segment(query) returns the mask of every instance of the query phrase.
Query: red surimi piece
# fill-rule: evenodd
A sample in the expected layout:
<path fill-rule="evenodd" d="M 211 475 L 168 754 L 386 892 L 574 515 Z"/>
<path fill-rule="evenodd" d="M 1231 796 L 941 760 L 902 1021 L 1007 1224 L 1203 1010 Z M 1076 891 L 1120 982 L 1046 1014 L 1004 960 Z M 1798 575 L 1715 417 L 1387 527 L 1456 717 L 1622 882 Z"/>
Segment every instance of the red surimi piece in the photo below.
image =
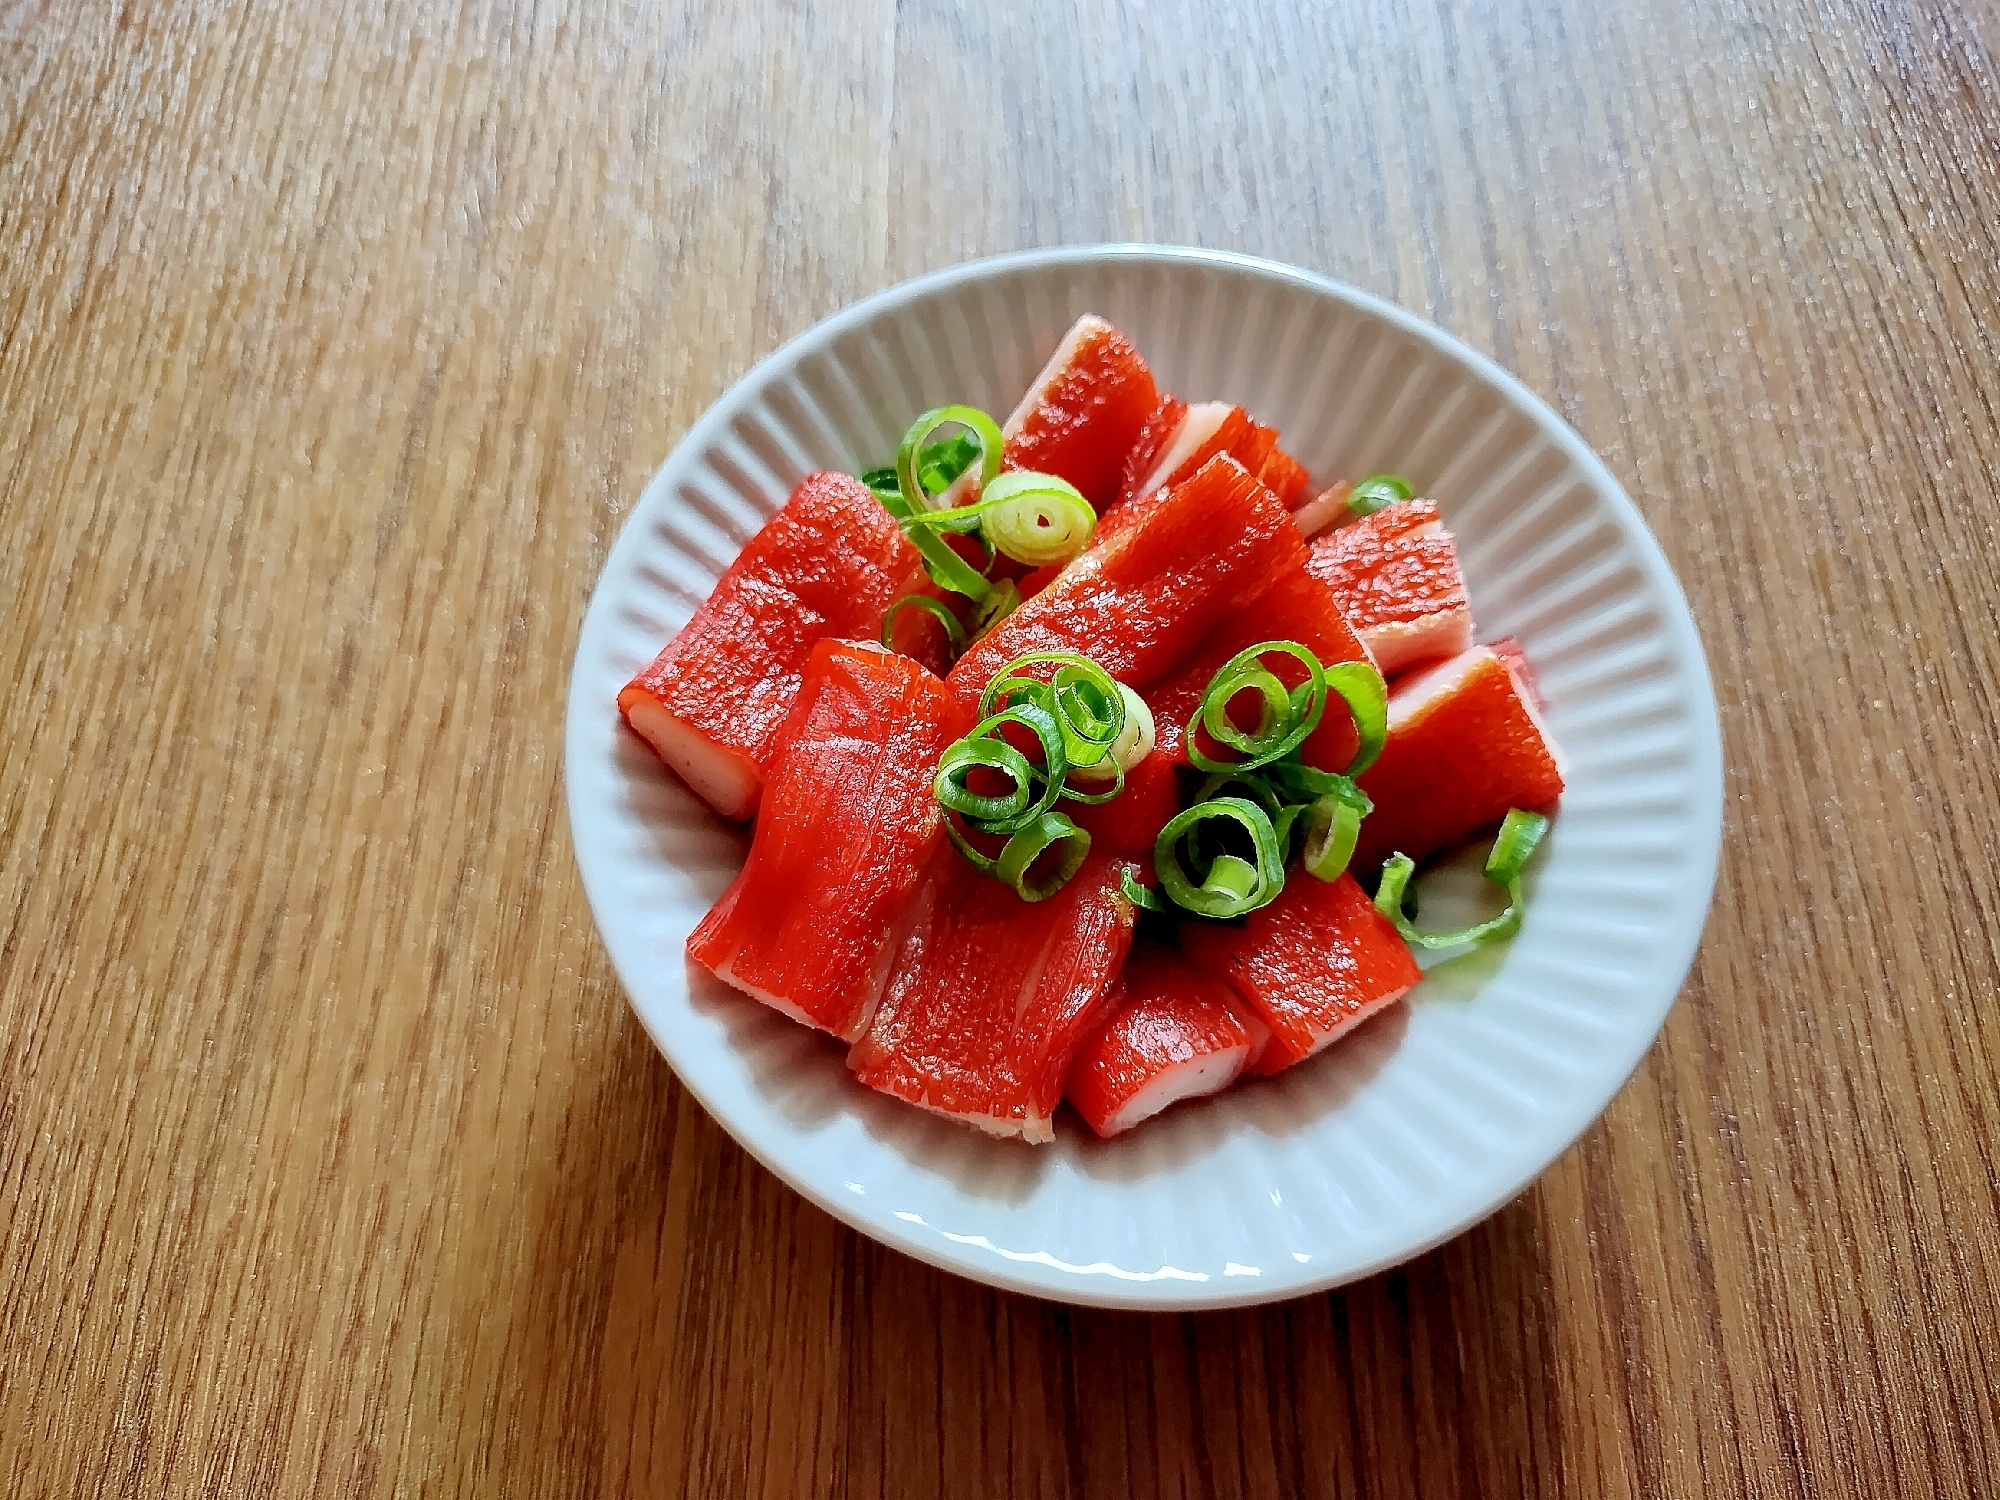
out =
<path fill-rule="evenodd" d="M 1106 853 L 1144 854 L 1149 862 L 1160 829 L 1180 811 L 1180 794 L 1175 760 L 1156 747 L 1127 774 L 1123 791 L 1105 803 L 1086 804 L 1067 799 L 1058 805 L 1078 825 L 1092 835 L 1092 849 Z M 1079 790 L 1099 789 L 1097 783 L 1074 781 Z"/>
<path fill-rule="evenodd" d="M 883 988 L 900 918 L 943 831 L 930 783 L 948 738 L 944 685 L 916 662 L 868 644 L 823 640 L 811 654 L 763 796 L 750 853 L 740 875 L 688 938 L 688 954 L 723 980 L 792 1017 L 851 1041 L 863 1033 Z"/>
<path fill-rule="evenodd" d="M 1294 640 L 1312 649 L 1324 665 L 1365 659 L 1365 651 L 1337 607 L 1327 586 L 1301 566 L 1285 574 L 1255 603 L 1218 625 L 1198 652 L 1143 693 L 1155 719 L 1157 748 L 1190 765 L 1184 734 L 1216 672 L 1241 650 L 1266 640 Z M 1301 758 L 1310 766 L 1334 772 L 1344 772 L 1359 745 L 1352 718 L 1338 699 L 1331 697 L 1320 725 L 1301 747 Z M 1305 669 L 1291 657 L 1274 653 L 1263 660 L 1289 688 L 1306 679 Z M 1202 749 L 1216 760 L 1228 760 L 1233 755 L 1204 738 Z"/>
<path fill-rule="evenodd" d="M 1505 664 L 1528 699 L 1538 711 L 1546 709 L 1546 703 L 1522 645 L 1517 638 L 1509 636 L 1492 642 L 1489 647 Z"/>
<path fill-rule="evenodd" d="M 1193 969 L 1178 949 L 1155 943 L 1135 943 L 1111 998 L 1111 1018 L 1078 1050 L 1065 1088 L 1066 1098 L 1099 1136 L 1109 1138 L 1127 1130 L 1180 1101 L 1219 1093 L 1236 1080 L 1255 1060 L 1270 1034 L 1252 1010 L 1226 987 Z"/>
<path fill-rule="evenodd" d="M 1259 478 L 1289 508 L 1296 508 L 1311 483 L 1311 477 L 1305 466 L 1283 449 L 1275 447 L 1259 472 Z"/>
<path fill-rule="evenodd" d="M 1396 502 L 1354 523 L 1318 537 L 1313 544 L 1311 569 L 1329 584 L 1338 603 L 1384 673 L 1392 675 L 1414 665 L 1457 654 L 1472 645 L 1474 628 L 1470 603 L 1451 535 L 1440 525 L 1436 504 L 1425 499 Z"/>
<path fill-rule="evenodd" d="M 1165 495 L 1134 526 L 1076 559 L 1032 599 L 1025 602 L 967 651 L 950 672 L 947 684 L 960 708 L 969 715 L 992 676 L 1009 662 L 1032 651 L 1065 650 L 1086 653 L 1116 679 L 1138 689 L 1171 670 L 1201 645 L 1216 620 L 1229 617 L 1262 595 L 1275 579 L 1301 566 L 1308 550 L 1282 504 L 1232 459 L 1220 455 Z"/>
<path fill-rule="evenodd" d="M 1077 320 L 1003 427 L 1006 466 L 1055 474 L 1073 484 L 1093 506 L 1102 509 L 1118 495 L 1125 457 L 1156 405 L 1159 394 L 1147 363 L 1128 339 L 1101 317 L 1087 314 Z"/>
<path fill-rule="evenodd" d="M 878 635 L 886 607 L 910 583 L 917 556 L 879 501 L 855 477 L 823 471 L 806 478 L 775 517 L 752 537 L 686 626 L 621 692 L 617 704 L 629 724 L 721 816 L 741 820 L 752 815 L 783 724 L 793 705 L 808 656 L 818 641 L 830 637 Z"/>
<path fill-rule="evenodd" d="M 1253 475 L 1268 455 L 1269 448 L 1258 439 L 1252 421 L 1242 407 L 1222 402 L 1204 402 L 1183 406 L 1179 424 L 1161 444 L 1152 465 L 1121 493 L 1120 502 L 1135 502 L 1182 482 L 1216 454 L 1227 453 L 1241 461 L 1256 447 L 1257 466 L 1244 465 Z"/>
<path fill-rule="evenodd" d="M 1137 494 L 1140 486 L 1153 472 L 1160 457 L 1178 433 L 1189 410 L 1188 403 L 1170 394 L 1163 393 L 1125 457 L 1118 497 L 1119 503 Z"/>
<path fill-rule="evenodd" d="M 1387 740 L 1381 756 L 1359 780 L 1376 808 L 1362 823 L 1354 866 L 1370 869 L 1398 851 L 1416 860 L 1465 841 L 1515 808 L 1538 808 L 1553 802 L 1564 788 L 1562 761 L 1526 691 L 1495 651 L 1482 645 L 1398 683 L 1390 693 Z"/>
<path fill-rule="evenodd" d="M 1184 922 L 1180 938 L 1189 957 L 1211 976 L 1223 982 L 1252 1007 L 1272 1035 L 1253 1068 L 1260 1076 L 1278 1072 L 1317 1052 L 1403 996 L 1422 976 L 1404 941 L 1350 875 L 1326 882 L 1294 869 L 1279 897 L 1238 924 Z"/>
<path fill-rule="evenodd" d="M 1053 1140 L 1052 1117 L 1077 1046 L 1096 1024 L 1131 941 L 1135 910 L 1119 888 L 1124 862 L 1094 852 L 1072 879 L 1046 901 L 1026 903 L 1009 886 L 976 871 L 953 848 L 940 847 L 917 899 L 885 993 L 866 1034 L 853 1047 L 848 1061 L 862 1082 L 892 1096 L 997 1135 Z"/>

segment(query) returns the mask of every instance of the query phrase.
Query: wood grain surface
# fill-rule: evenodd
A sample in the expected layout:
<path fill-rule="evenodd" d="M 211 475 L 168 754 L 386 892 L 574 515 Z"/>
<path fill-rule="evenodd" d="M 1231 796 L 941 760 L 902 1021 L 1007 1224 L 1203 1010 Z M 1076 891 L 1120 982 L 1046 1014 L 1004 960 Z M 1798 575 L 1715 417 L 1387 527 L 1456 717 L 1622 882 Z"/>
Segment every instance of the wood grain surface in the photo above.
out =
<path fill-rule="evenodd" d="M 2000 745 L 2000 12 L 1970 0 L 1646 0 L 895 3 L 8 0 L 0 6 L 0 1495 L 37 1496 L 1992 1496 L 2000 1493 Z M 773 1181 L 689 1100 L 629 1016 L 580 894 L 560 794 L 560 726 L 569 656 L 595 573 L 648 475 L 720 389 L 784 338 L 865 292 L 977 254 L 1099 238 L 1194 242 L 1284 258 L 1386 294 L 1496 356 L 1559 408 L 1628 485 L 1683 579 L 1712 661 L 1729 764 L 1725 863 L 1699 965 L 1660 1043 L 1600 1124 L 1518 1202 L 1447 1248 L 1365 1285 L 1257 1312 L 1154 1319 L 1049 1306 L 952 1280 L 859 1239 Z"/>

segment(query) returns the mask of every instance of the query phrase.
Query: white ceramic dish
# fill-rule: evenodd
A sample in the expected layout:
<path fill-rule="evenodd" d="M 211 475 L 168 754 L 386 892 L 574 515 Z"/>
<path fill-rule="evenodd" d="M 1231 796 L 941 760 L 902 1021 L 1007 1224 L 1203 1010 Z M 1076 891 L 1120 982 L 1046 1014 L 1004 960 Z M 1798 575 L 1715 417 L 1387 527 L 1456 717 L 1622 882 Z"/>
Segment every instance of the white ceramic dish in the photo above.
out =
<path fill-rule="evenodd" d="M 647 488 L 608 559 L 577 645 L 566 726 L 567 786 L 576 851 L 592 909 L 638 1017 L 689 1088 L 748 1150 L 799 1192 L 860 1230 L 919 1258 L 982 1281 L 1067 1302 L 1182 1310 L 1268 1301 L 1330 1287 L 1390 1266 L 1453 1236 L 1518 1194 L 1601 1113 L 1658 1033 L 1691 961 L 1711 896 L 1720 835 L 1720 748 L 1712 690 L 1685 600 L 1645 524 L 1609 473 L 1555 414 L 1495 365 L 1397 307 L 1304 272 L 1239 256 L 1141 245 L 1039 252 L 966 265 L 885 291 L 826 320 L 760 363 L 694 426 Z M 915 413 L 951 400 L 1009 411 L 1069 322 L 1100 311 L 1135 339 L 1166 388 L 1190 399 L 1228 397 L 1275 425 L 1319 481 L 1394 469 L 1437 500 L 1459 541 L 1483 639 L 1522 638 L 1570 766 L 1570 791 L 1533 871 L 1527 923 L 1511 945 L 1434 972 L 1395 1013 L 1283 1077 L 1176 1110 L 1109 1144 L 1067 1118 L 1052 1148 L 991 1140 L 867 1091 L 849 1077 L 838 1046 L 688 969 L 684 937 L 739 867 L 747 836 L 720 823 L 618 722 L 614 695 L 690 615 L 738 549 L 808 471 L 884 463 Z"/>

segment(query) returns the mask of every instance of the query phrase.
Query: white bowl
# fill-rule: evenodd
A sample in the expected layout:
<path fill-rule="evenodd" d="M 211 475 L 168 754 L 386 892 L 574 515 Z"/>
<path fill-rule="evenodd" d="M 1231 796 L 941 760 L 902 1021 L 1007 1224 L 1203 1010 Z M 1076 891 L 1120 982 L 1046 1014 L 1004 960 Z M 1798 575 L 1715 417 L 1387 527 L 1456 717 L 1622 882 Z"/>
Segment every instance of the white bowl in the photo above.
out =
<path fill-rule="evenodd" d="M 1656 1036 L 1690 965 L 1711 896 L 1720 838 L 1720 746 L 1712 691 L 1686 602 L 1656 543 L 1620 486 L 1566 425 L 1499 367 L 1399 308 L 1309 273 L 1240 256 L 1143 245 L 1026 253 L 962 266 L 880 293 L 822 322 L 759 364 L 697 423 L 652 480 L 613 549 L 584 621 L 573 671 L 566 734 L 568 797 L 577 855 L 593 912 L 639 1019 L 693 1094 L 755 1157 L 813 1202 L 885 1244 L 980 1281 L 1075 1303 L 1172 1310 L 1250 1304 L 1327 1288 L 1393 1265 L 1460 1232 L 1519 1193 L 1600 1114 Z M 1527 920 L 1512 944 L 1437 970 L 1391 1015 L 1283 1076 L 1175 1110 L 1108 1144 L 1067 1118 L 1051 1148 L 992 1140 L 871 1092 L 850 1078 L 840 1047 L 688 968 L 684 938 L 739 868 L 747 835 L 721 824 L 618 722 L 616 692 L 688 618 L 740 547 L 808 471 L 880 465 L 917 412 L 953 400 L 1007 412 L 1067 326 L 1083 311 L 1101 312 L 1136 340 L 1165 388 L 1189 399 L 1229 398 L 1276 426 L 1320 482 L 1393 469 L 1436 500 L 1459 542 L 1482 639 L 1518 635 L 1538 675 L 1570 771 L 1569 790 L 1533 874 Z"/>

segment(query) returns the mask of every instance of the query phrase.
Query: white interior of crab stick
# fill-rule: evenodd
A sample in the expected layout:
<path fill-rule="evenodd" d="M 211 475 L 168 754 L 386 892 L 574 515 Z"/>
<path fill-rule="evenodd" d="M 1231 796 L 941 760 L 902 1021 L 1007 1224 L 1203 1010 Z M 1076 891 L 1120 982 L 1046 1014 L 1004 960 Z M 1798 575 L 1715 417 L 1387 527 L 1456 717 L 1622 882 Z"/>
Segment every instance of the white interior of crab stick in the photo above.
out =
<path fill-rule="evenodd" d="M 1092 314 L 1084 314 L 1070 329 L 1040 372 L 1029 386 L 1020 402 L 1002 426 L 1003 437 L 1010 438 L 1016 435 L 1039 401 L 1069 363 L 1086 339 L 1111 329 L 1111 325 L 1104 319 Z"/>
<path fill-rule="evenodd" d="M 1233 409 L 1229 403 L 1207 402 L 1190 405 L 1181 424 L 1152 471 L 1137 491 L 1138 498 L 1152 493 L 1203 444 L 1211 439 Z"/>
<path fill-rule="evenodd" d="M 1132 1095 L 1106 1123 L 1110 1134 L 1122 1133 L 1183 1100 L 1214 1094 L 1229 1086 L 1249 1064 L 1253 1044 L 1247 1042 L 1239 1046 L 1199 1056 L 1162 1070 Z"/>
<path fill-rule="evenodd" d="M 716 743 L 668 711 L 653 698 L 635 696 L 627 712 L 628 721 L 690 788 L 723 817 L 741 821 L 753 815 L 761 792 L 762 778 L 755 765 L 739 752 Z"/>
<path fill-rule="evenodd" d="M 1390 734 L 1456 693 L 1470 674 L 1489 662 L 1497 662 L 1507 671 L 1512 690 L 1541 738 L 1563 781 L 1568 781 L 1567 761 L 1536 705 L 1534 695 L 1505 659 L 1486 646 L 1475 646 L 1428 669 L 1408 675 L 1391 688 L 1388 704 L 1387 725 Z"/>

